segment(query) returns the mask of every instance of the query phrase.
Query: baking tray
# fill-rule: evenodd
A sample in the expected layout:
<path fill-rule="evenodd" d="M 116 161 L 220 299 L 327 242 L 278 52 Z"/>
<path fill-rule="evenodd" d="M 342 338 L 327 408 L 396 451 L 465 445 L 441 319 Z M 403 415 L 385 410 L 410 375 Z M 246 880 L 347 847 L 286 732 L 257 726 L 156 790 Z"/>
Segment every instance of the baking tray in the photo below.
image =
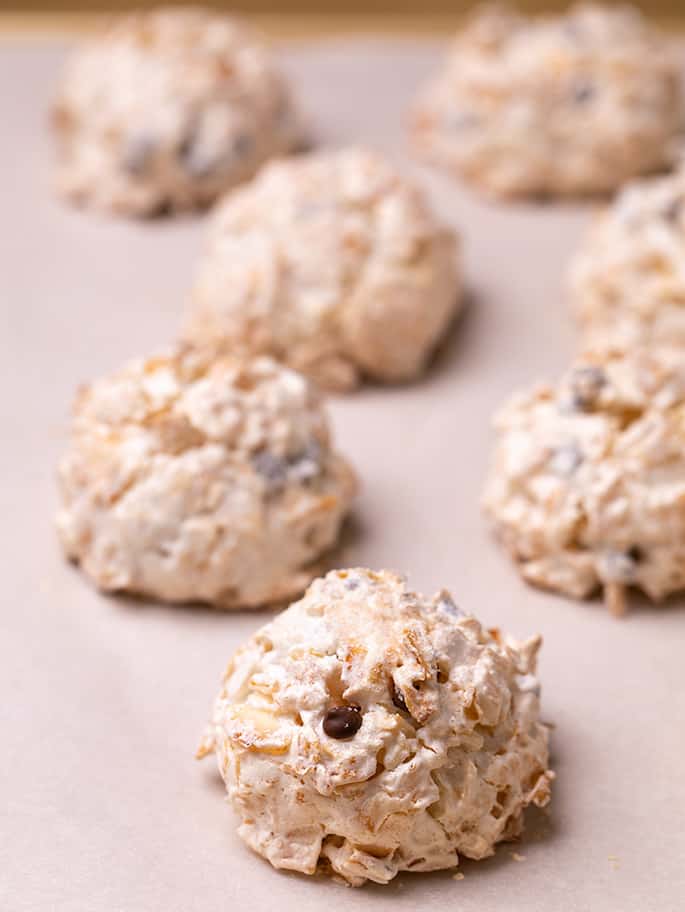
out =
<path fill-rule="evenodd" d="M 1 535 L 3 579 L 0 619 L 0 909 L 4 912 L 224 912 L 228 910 L 307 912 L 332 904 L 339 911 L 453 908 L 463 912 L 648 912 L 684 909 L 685 703 L 683 696 L 683 599 L 654 609 L 637 598 L 627 619 L 614 621 L 599 603 L 580 604 L 527 588 L 489 537 L 478 503 L 491 441 L 490 414 L 515 386 L 559 374 L 573 351 L 574 335 L 563 294 L 563 270 L 591 214 L 589 206 L 492 205 L 407 160 L 402 125 L 406 102 L 438 60 L 442 47 L 432 42 L 330 42 L 283 47 L 279 52 L 322 144 L 365 141 L 390 153 L 424 181 L 444 218 L 464 232 L 469 307 L 423 382 L 399 388 L 370 388 L 330 403 L 339 445 L 357 464 L 364 484 L 342 562 L 403 570 L 416 587 L 430 592 L 447 585 L 464 608 L 522 637 L 539 630 L 545 637 L 541 660 L 544 718 L 554 723 L 551 762 L 558 775 L 550 812 L 530 815 L 527 835 L 517 845 L 502 844 L 492 860 L 463 863 L 463 881 L 444 873 L 399 876 L 391 885 L 348 889 L 329 881 L 276 872 L 241 844 L 213 764 L 192 757 L 226 661 L 236 645 L 271 616 L 268 612 L 228 614 L 100 596 L 61 558 L 53 531 L 54 465 L 64 444 L 70 400 L 77 384 L 170 340 L 178 325 L 206 224 L 201 217 L 140 223 L 100 218 L 65 207 L 50 194 L 45 110 L 66 50 L 54 43 L 0 47 L 0 295 Z"/>

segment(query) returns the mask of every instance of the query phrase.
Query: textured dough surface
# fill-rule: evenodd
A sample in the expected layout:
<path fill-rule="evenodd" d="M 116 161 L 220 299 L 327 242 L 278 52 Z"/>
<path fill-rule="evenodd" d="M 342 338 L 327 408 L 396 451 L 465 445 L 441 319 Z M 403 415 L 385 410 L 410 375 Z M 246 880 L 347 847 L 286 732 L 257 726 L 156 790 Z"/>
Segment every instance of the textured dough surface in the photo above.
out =
<path fill-rule="evenodd" d="M 65 551 L 102 590 L 134 592 L 172 602 L 200 601 L 226 608 L 251 607 L 299 596 L 316 572 L 311 563 L 334 544 L 357 483 L 347 462 L 332 450 L 326 418 L 317 395 L 304 378 L 266 358 L 219 361 L 210 366 L 181 351 L 135 362 L 82 390 L 75 403 L 71 441 L 58 469 L 62 504 L 56 523 Z"/>
<path fill-rule="evenodd" d="M 199 756 L 214 750 L 232 803 L 241 821 L 239 833 L 249 846 L 277 867 L 313 874 L 318 869 L 358 886 L 367 880 L 385 884 L 401 871 L 428 871 L 456 866 L 460 855 L 477 860 L 492 855 L 496 843 L 521 832 L 523 810 L 528 804 L 546 805 L 553 775 L 548 769 L 548 730 L 539 720 L 539 685 L 534 675 L 539 636 L 520 644 L 483 628 L 475 618 L 463 615 L 445 590 L 430 600 L 410 590 L 403 578 L 392 573 L 357 569 L 333 572 L 313 583 L 303 598 L 255 634 L 230 661 Z M 358 706 L 362 727 L 347 741 L 327 736 L 322 724 L 329 709 L 342 705 Z"/>
<path fill-rule="evenodd" d="M 571 266 L 569 281 L 572 305 L 582 331 L 582 344 L 590 350 L 630 351 L 637 345 L 685 346 L 685 170 L 681 169 L 668 177 L 635 182 L 624 189 L 593 225 Z"/>
<path fill-rule="evenodd" d="M 629 356 L 586 356 L 571 368 L 557 387 L 543 384 L 513 397 L 496 419 L 497 440 L 484 502 L 497 534 L 529 582 L 582 599 L 603 586 L 610 607 L 620 613 L 624 587 L 637 586 L 655 601 L 685 587 L 685 364 L 678 352 L 638 350 Z"/>
<path fill-rule="evenodd" d="M 300 141 L 301 131 L 286 85 L 262 43 L 237 20 L 201 9 L 163 9 L 126 16 L 75 53 L 67 64 L 52 113 L 57 145 L 57 189 L 76 202 L 123 214 L 140 216 L 207 205 L 226 189 L 251 177 L 266 159 L 289 152 Z"/>
<path fill-rule="evenodd" d="M 460 304 L 461 285 L 457 238 L 435 219 L 419 189 L 380 156 L 360 147 L 269 164 L 251 184 L 232 193 L 218 206 L 194 290 L 191 309 L 183 335 L 191 344 L 221 350 L 239 349 L 273 355 L 332 389 L 354 388 L 363 374 L 384 381 L 406 380 L 419 374 Z"/>
<path fill-rule="evenodd" d="M 611 191 L 629 178 L 667 167 L 673 159 L 675 139 L 683 128 L 683 102 L 679 59 L 670 42 L 646 23 L 635 8 L 577 5 L 564 15 L 529 19 L 498 6 L 484 9 L 456 39 L 443 68 L 422 93 L 412 113 L 411 128 L 417 151 L 495 196 L 510 197 L 533 195 L 584 195 Z"/>

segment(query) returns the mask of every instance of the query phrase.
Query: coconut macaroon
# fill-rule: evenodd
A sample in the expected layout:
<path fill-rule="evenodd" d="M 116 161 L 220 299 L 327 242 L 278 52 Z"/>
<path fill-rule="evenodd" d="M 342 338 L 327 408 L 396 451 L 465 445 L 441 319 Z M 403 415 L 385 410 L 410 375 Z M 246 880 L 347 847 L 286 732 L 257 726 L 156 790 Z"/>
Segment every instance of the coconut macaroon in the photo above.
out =
<path fill-rule="evenodd" d="M 570 272 L 570 288 L 572 305 L 581 327 L 583 345 L 592 350 L 630 350 L 640 344 L 650 345 L 685 346 L 685 169 L 681 168 L 671 176 L 634 183 L 621 192 L 613 204 L 598 218 L 573 262 Z"/>
<path fill-rule="evenodd" d="M 269 164 L 251 184 L 228 195 L 216 212 L 194 290 L 183 337 L 193 345 L 220 351 L 240 350 L 270 354 L 312 377 L 324 387 L 340 390 L 354 388 L 364 376 L 383 381 L 402 381 L 418 376 L 460 305 L 461 285 L 457 238 L 436 220 L 419 188 L 380 156 L 360 147 Z"/>
<path fill-rule="evenodd" d="M 385 884 L 402 871 L 428 871 L 457 866 L 460 855 L 477 860 L 491 855 L 497 842 L 520 834 L 525 806 L 547 804 L 553 775 L 548 769 L 548 730 L 539 720 L 539 684 L 534 675 L 539 636 L 520 644 L 484 627 L 474 618 L 463 615 L 445 590 L 430 599 L 411 591 L 403 578 L 393 573 L 356 569 L 335 571 L 313 583 L 303 598 L 255 634 L 230 661 L 199 756 L 214 751 L 246 843 L 276 867 L 313 874 L 317 871 L 337 875 L 355 886 L 369 880 Z"/>
<path fill-rule="evenodd" d="M 221 608 L 253 607 L 299 596 L 318 570 L 311 564 L 335 543 L 355 489 L 355 478 L 347 462 L 332 449 L 326 418 L 316 393 L 304 378 L 266 358 L 220 361 L 208 367 L 182 351 L 130 363 L 122 370 L 83 389 L 76 399 L 70 444 L 58 470 L 62 504 L 56 523 L 65 552 L 104 591 L 125 591 L 172 602 L 205 602 Z"/>
<path fill-rule="evenodd" d="M 426 87 L 412 113 L 411 128 L 417 151 L 495 196 L 583 195 L 609 192 L 631 177 L 664 168 L 672 162 L 676 138 L 683 128 L 683 94 L 680 75 L 681 61 L 671 41 L 647 24 L 636 9 L 582 4 L 559 16 L 528 18 L 499 6 L 485 8 L 457 37 L 440 74 Z"/>
<path fill-rule="evenodd" d="M 223 191 L 252 176 L 265 159 L 286 153 L 300 142 L 301 132 L 287 86 L 264 46 L 247 28 L 233 18 L 196 8 L 142 12 L 121 19 L 74 54 L 68 62 L 52 111 L 57 147 L 57 189 L 76 202 L 126 215 L 143 216 L 207 205 Z"/>
<path fill-rule="evenodd" d="M 626 587 L 637 587 L 656 601 L 685 586 L 685 361 L 674 351 L 651 352 L 643 349 L 626 356 L 586 356 L 570 369 L 557 387 L 542 384 L 513 398 L 496 419 L 497 441 L 484 503 L 495 530 L 528 582 L 582 599 L 601 587 L 612 613 L 624 612 Z"/>

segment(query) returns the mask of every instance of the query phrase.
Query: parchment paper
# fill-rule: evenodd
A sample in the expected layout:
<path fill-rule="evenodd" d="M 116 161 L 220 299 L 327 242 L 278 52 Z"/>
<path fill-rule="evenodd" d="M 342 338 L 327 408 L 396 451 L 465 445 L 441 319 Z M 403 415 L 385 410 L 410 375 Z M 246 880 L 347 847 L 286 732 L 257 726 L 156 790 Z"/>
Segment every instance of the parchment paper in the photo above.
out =
<path fill-rule="evenodd" d="M 63 445 L 70 401 L 77 384 L 171 339 L 177 326 L 203 234 L 203 219 L 133 223 L 100 218 L 69 209 L 50 195 L 45 111 L 65 49 L 55 46 L 0 48 L 0 479 L 0 512 L 3 582 L 0 622 L 0 908 L 4 912 L 288 912 L 454 908 L 460 912 L 645 912 L 684 909 L 685 713 L 683 696 L 685 617 L 682 598 L 656 610 L 639 601 L 626 621 L 613 621 L 598 604 L 580 604 L 524 587 L 506 558 L 490 540 L 478 503 L 489 448 L 491 412 L 514 386 L 559 373 L 573 350 L 573 333 L 562 291 L 563 269 L 591 212 L 588 207 L 492 206 L 415 165 L 444 216 L 464 231 L 470 307 L 424 383 L 398 389 L 372 389 L 330 403 L 339 445 L 353 458 L 365 483 L 344 563 L 402 569 L 421 590 L 450 587 L 463 607 L 521 636 L 540 630 L 545 639 L 541 663 L 544 717 L 554 722 L 553 763 L 558 775 L 551 813 L 534 816 L 523 843 L 502 846 L 491 861 L 464 864 L 465 879 L 456 882 L 449 873 L 401 876 L 389 886 L 352 890 L 326 881 L 277 873 L 240 843 L 212 761 L 197 764 L 192 757 L 225 663 L 235 646 L 270 617 L 267 612 L 232 615 L 102 597 L 60 555 L 52 528 L 55 462 Z M 401 120 L 406 100 L 440 57 L 436 44 L 355 42 L 284 48 L 282 56 L 323 143 L 366 140 L 405 161 Z"/>

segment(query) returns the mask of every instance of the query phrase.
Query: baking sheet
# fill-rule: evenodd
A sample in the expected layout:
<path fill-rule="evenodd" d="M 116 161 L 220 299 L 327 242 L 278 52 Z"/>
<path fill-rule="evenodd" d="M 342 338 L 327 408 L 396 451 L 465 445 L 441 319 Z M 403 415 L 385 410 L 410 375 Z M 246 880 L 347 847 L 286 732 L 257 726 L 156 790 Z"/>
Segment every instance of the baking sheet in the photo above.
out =
<path fill-rule="evenodd" d="M 551 812 L 532 815 L 522 843 L 501 846 L 492 860 L 463 864 L 464 880 L 454 881 L 451 872 L 400 876 L 390 886 L 354 890 L 323 880 L 276 872 L 241 844 L 212 762 L 196 763 L 192 757 L 225 663 L 235 646 L 270 617 L 269 612 L 226 614 L 99 596 L 60 556 L 51 524 L 55 503 L 53 468 L 64 443 L 69 402 L 77 384 L 167 341 L 177 327 L 204 230 L 199 217 L 140 224 L 99 218 L 63 207 L 49 192 L 49 149 L 43 117 L 65 50 L 55 45 L 0 47 L 0 427 L 0 527 L 3 573 L 0 647 L 0 911 L 11 912 L 221 912 L 231 909 L 308 912 L 332 903 L 340 911 L 452 908 L 465 912 L 597 912 L 683 910 L 685 885 L 683 648 L 685 621 L 682 598 L 656 610 L 639 601 L 625 621 L 613 621 L 598 603 L 583 605 L 526 588 L 488 535 L 477 504 L 490 444 L 490 413 L 514 386 L 560 372 L 573 348 L 573 331 L 562 295 L 563 267 L 591 213 L 587 206 L 495 206 L 481 201 L 406 161 L 401 122 L 406 99 L 440 58 L 437 44 L 357 42 L 285 47 L 281 53 L 322 143 L 364 140 L 391 153 L 424 180 L 445 218 L 463 230 L 470 297 L 467 311 L 424 382 L 399 389 L 371 389 L 330 403 L 338 441 L 359 468 L 364 484 L 343 562 L 403 570 L 418 589 L 451 588 L 461 606 L 522 637 L 541 630 L 545 639 L 541 662 L 544 718 L 554 722 L 553 765 L 558 774 Z"/>

